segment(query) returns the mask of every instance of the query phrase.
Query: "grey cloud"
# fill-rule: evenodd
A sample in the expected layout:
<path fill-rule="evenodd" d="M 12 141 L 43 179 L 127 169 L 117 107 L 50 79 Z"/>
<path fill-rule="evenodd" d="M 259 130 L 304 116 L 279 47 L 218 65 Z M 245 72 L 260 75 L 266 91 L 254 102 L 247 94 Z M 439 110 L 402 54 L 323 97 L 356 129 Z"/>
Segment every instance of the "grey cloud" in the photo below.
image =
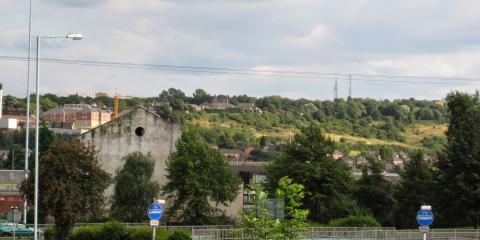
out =
<path fill-rule="evenodd" d="M 47 1 L 54 4 L 65 7 L 76 8 L 85 8 L 98 5 L 102 3 L 102 2 L 106 2 L 106 0 L 45 0 Z"/>
<path fill-rule="evenodd" d="M 51 4 L 36 6 L 34 32 L 51 33 L 63 33 L 77 30 L 85 35 L 85 39 L 79 43 L 65 42 L 45 42 L 45 55 L 77 59 L 163 64 L 251 68 L 259 66 L 270 66 L 274 68 L 311 71 L 401 74 L 440 75 L 450 73 L 437 65 L 463 76 L 475 76 L 480 68 L 480 55 L 456 56 L 464 52 L 478 52 L 477 46 L 480 33 L 474 30 L 480 18 L 476 10 L 480 7 L 476 1 L 450 1 L 439 3 L 433 0 L 419 1 L 409 0 L 396 2 L 375 0 L 349 1 L 270 0 L 258 1 L 185 1 L 71 0 L 43 0 Z M 177 74 L 154 71 L 83 67 L 71 68 L 59 65 L 69 75 L 64 75 L 52 70 L 45 81 L 51 91 L 68 92 L 69 87 L 92 92 L 103 90 L 114 85 L 128 86 L 132 94 L 142 95 L 155 94 L 163 88 L 178 87 L 188 92 L 200 87 L 213 92 L 239 94 L 244 93 L 258 96 L 276 94 L 294 97 L 331 98 L 333 85 L 331 81 L 296 79 L 279 79 L 224 75 L 188 74 Z M 354 95 L 388 98 L 401 91 L 407 96 L 441 97 L 444 88 L 433 86 L 412 86 L 355 82 Z M 19 55 L 24 55 L 25 40 L 8 41 L 0 38 L 0 49 Z M 329 36 L 312 36 L 318 26 L 324 26 Z M 26 26 L 23 19 L 14 19 L 17 25 L 14 29 L 25 32 Z M 69 86 L 55 84 L 64 81 L 66 76 L 76 83 Z M 0 63 L 0 71 L 8 73 L 14 70 Z M 374 64 L 382 61 L 391 62 L 396 66 Z M 7 21 L 0 21 L 0 26 L 5 26 Z M 469 65 L 464 70 L 458 64 Z"/>

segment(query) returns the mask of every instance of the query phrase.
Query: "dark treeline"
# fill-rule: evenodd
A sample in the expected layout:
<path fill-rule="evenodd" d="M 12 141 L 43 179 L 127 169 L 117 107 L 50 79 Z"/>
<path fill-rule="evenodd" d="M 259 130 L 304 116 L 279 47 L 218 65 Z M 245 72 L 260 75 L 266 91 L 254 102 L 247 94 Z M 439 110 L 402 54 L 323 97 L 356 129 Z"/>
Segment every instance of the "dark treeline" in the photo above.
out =
<path fill-rule="evenodd" d="M 280 118 L 277 122 L 285 124 L 296 124 L 295 120 L 311 120 L 326 121 L 330 118 L 350 120 L 380 120 L 388 118 L 398 121 L 412 122 L 418 120 L 429 120 L 443 122 L 447 120 L 447 114 L 444 107 L 436 104 L 432 101 L 411 99 L 395 100 L 382 100 L 354 98 L 330 100 L 310 100 L 302 98 L 296 100 L 278 96 L 256 97 L 252 97 L 245 95 L 229 96 L 229 103 L 236 106 L 240 103 L 254 103 L 260 110 L 278 114 Z M 126 109 L 131 108 L 137 105 L 142 104 L 156 102 L 162 102 L 167 103 L 172 110 L 184 111 L 189 109 L 187 104 L 201 104 L 213 102 L 213 96 L 201 89 L 197 89 L 192 96 L 188 96 L 179 89 L 170 88 L 161 92 L 158 97 L 140 98 L 134 97 L 126 99 L 120 99 L 120 109 Z M 101 107 L 106 107 L 113 108 L 114 98 L 109 96 L 85 97 L 77 95 L 62 96 L 58 96 L 54 94 L 46 94 L 41 96 L 41 100 L 42 110 L 46 110 L 66 104 L 72 104 L 81 103 L 92 104 L 94 103 Z M 25 108 L 25 99 L 7 95 L 4 100 L 5 111 L 8 111 L 21 108 Z M 32 102 L 35 102 L 35 96 L 32 96 Z"/>

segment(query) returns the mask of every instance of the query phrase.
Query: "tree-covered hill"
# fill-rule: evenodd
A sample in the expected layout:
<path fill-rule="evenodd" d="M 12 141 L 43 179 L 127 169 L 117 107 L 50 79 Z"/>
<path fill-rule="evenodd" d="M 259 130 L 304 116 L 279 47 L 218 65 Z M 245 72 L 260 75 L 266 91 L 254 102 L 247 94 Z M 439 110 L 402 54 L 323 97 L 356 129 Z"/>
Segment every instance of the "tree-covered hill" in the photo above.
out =
<path fill-rule="evenodd" d="M 211 95 L 201 89 L 197 89 L 192 96 L 188 96 L 179 89 L 170 88 L 161 92 L 158 97 L 120 99 L 120 111 L 130 109 L 139 104 L 146 104 L 156 107 L 165 116 L 183 123 L 191 123 L 201 128 L 204 136 L 208 142 L 216 144 L 224 148 L 233 148 L 245 146 L 259 146 L 262 136 L 272 142 L 285 142 L 302 127 L 306 126 L 311 122 L 319 122 L 326 132 L 335 140 L 345 146 L 345 150 L 354 149 L 367 150 L 373 146 L 390 145 L 396 148 L 403 149 L 424 148 L 428 151 L 433 151 L 441 147 L 445 142 L 444 134 L 448 115 L 442 102 L 410 99 L 390 100 L 378 100 L 366 98 L 354 98 L 330 100 L 291 99 L 279 96 L 253 97 L 245 95 L 233 96 L 220 95 L 216 96 Z M 64 96 L 57 96 L 53 94 L 46 94 L 41 97 L 41 102 L 43 111 L 69 103 L 80 103 L 95 104 L 101 107 L 113 109 L 113 98 L 103 95 L 95 97 L 84 97 L 76 95 Z M 11 96 L 6 96 L 4 101 L 6 113 L 25 107 L 25 100 Z"/>

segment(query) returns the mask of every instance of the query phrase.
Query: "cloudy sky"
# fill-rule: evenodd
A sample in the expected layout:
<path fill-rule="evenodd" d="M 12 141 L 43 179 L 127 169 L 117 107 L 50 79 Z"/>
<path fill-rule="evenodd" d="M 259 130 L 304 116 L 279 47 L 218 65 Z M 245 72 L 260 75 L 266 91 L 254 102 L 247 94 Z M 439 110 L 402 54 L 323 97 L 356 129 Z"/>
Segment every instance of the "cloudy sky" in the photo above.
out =
<path fill-rule="evenodd" d="M 480 78 L 480 1 L 404 0 L 400 1 L 370 0 L 222 0 L 179 0 L 175 1 L 147 0 L 33 0 L 33 16 L 32 35 L 59 35 L 78 32 L 84 35 L 83 41 L 71 41 L 63 39 L 43 39 L 41 57 L 73 60 L 222 68 L 249 69 L 255 74 L 236 74 L 197 72 L 176 72 L 153 68 L 131 68 L 62 64 L 41 62 L 41 91 L 64 95 L 74 93 L 91 96 L 96 92 L 114 93 L 116 87 L 122 95 L 152 96 L 169 87 L 180 88 L 189 95 L 199 87 L 213 94 L 279 95 L 293 98 L 332 99 L 334 83 L 332 76 L 319 75 L 273 74 L 267 71 L 285 71 L 352 74 L 353 97 L 388 98 L 409 98 L 436 99 L 444 97 L 451 90 L 474 92 Z M 0 0 L 0 56 L 26 57 L 28 44 L 28 0 Z M 21 96 L 26 94 L 26 62 L 0 59 L 0 82 L 4 83 L 6 93 Z M 338 95 L 345 98 L 348 93 L 348 82 L 342 76 L 338 81 Z M 363 76 L 355 74 L 435 77 L 439 79 Z"/>

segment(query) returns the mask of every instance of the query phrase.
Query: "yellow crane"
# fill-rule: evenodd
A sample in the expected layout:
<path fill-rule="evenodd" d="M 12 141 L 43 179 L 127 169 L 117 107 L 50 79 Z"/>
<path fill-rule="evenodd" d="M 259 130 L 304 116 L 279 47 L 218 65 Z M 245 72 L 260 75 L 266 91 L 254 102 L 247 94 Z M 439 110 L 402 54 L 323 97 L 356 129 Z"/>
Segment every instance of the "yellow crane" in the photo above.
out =
<path fill-rule="evenodd" d="M 114 119 L 119 117 L 119 98 L 117 93 L 117 89 L 115 89 L 114 104 L 114 114 L 113 112 L 114 116 L 113 115 Z"/>

